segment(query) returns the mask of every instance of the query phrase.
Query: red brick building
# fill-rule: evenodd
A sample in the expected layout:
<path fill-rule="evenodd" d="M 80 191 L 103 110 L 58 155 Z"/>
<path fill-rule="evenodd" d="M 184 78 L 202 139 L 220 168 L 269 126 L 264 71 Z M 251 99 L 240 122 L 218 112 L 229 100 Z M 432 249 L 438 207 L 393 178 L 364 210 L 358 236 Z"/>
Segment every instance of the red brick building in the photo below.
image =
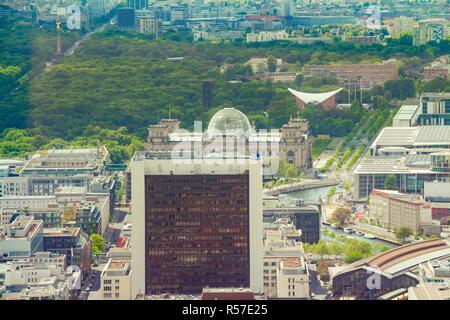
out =
<path fill-rule="evenodd" d="M 330 77 L 337 78 L 341 86 L 349 87 L 352 89 L 361 89 L 368 90 L 377 85 L 382 85 L 387 81 L 396 78 L 398 75 L 398 63 L 396 59 L 391 59 L 378 64 L 364 64 L 342 65 L 305 65 L 303 69 L 303 77 Z"/>
<path fill-rule="evenodd" d="M 424 80 L 431 80 L 438 77 L 441 78 L 448 80 L 449 79 L 450 61 L 450 55 L 445 55 L 438 58 L 429 65 L 424 68 Z"/>

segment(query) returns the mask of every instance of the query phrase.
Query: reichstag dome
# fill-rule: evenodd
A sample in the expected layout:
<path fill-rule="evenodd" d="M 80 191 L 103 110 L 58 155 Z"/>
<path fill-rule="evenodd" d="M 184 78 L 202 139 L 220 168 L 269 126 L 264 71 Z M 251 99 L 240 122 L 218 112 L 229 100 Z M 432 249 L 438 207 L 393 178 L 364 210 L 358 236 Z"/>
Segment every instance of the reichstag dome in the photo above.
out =
<path fill-rule="evenodd" d="M 295 165 L 300 172 L 304 171 L 312 167 L 312 137 L 308 128 L 308 122 L 304 119 L 292 119 L 276 132 L 270 130 L 259 132 L 251 125 L 246 115 L 240 111 L 234 108 L 224 108 L 213 115 L 205 132 L 189 132 L 178 127 L 180 122 L 178 119 L 164 119 L 160 120 L 159 124 L 148 126 L 149 133 L 147 141 L 144 145 L 146 151 L 159 152 L 170 152 L 173 148 L 181 143 L 187 145 L 191 144 L 191 151 L 194 152 L 194 144 L 201 142 L 203 155 L 206 155 L 211 148 L 212 143 L 217 143 L 217 138 L 225 136 L 234 136 L 245 137 L 245 152 L 247 156 L 251 152 L 258 152 L 261 157 L 278 156 L 287 163 Z M 240 155 L 241 150 L 233 143 L 234 152 L 238 155 Z M 229 152 L 228 145 L 221 141 L 223 151 Z M 257 151 L 248 147 L 252 143 L 257 146 Z M 212 150 L 217 153 L 216 146 Z"/>

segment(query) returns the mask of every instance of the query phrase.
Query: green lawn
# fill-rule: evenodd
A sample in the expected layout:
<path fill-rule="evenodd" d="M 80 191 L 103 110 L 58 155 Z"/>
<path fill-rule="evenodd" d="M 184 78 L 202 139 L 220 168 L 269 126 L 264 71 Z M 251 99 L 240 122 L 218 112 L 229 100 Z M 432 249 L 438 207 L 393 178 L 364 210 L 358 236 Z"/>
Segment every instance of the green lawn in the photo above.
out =
<path fill-rule="evenodd" d="M 326 149 L 333 139 L 317 139 L 313 141 L 312 146 L 312 155 L 313 159 L 315 159 Z"/>
<path fill-rule="evenodd" d="M 327 148 L 328 150 L 332 150 L 336 149 L 341 141 L 345 139 L 343 138 L 333 138 L 331 142 L 328 146 Z"/>

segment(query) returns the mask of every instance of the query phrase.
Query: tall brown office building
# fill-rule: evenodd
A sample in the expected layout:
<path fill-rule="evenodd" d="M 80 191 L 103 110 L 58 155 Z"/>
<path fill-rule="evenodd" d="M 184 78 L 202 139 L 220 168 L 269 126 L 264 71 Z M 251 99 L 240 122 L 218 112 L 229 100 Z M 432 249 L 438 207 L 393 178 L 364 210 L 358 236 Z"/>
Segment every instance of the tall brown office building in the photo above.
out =
<path fill-rule="evenodd" d="M 256 159 L 252 165 L 247 158 L 241 164 L 235 163 L 228 165 L 211 164 L 201 160 L 201 164 L 195 164 L 192 159 L 182 159 L 178 165 L 169 159 L 140 159 L 135 155 L 132 165 L 133 215 L 133 294 L 153 295 L 158 294 L 201 294 L 204 287 L 251 287 L 257 293 L 262 281 L 262 272 L 257 259 L 261 257 L 260 265 L 262 265 L 262 217 L 260 200 L 261 165 Z"/>

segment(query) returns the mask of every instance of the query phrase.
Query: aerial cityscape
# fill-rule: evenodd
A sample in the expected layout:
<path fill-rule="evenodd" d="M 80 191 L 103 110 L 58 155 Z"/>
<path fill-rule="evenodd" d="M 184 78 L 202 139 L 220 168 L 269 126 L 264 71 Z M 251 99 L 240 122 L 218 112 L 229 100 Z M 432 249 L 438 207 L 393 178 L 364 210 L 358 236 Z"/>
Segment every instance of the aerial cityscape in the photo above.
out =
<path fill-rule="evenodd" d="M 352 300 L 450 300 L 450 0 L 233 0 L 0 0 L 0 300 L 103 300 L 188 301 L 179 309 L 168 310 L 178 316 L 275 315 L 271 306 L 287 300 L 309 301 Z M 204 300 L 239 300 L 220 309 Z"/>

